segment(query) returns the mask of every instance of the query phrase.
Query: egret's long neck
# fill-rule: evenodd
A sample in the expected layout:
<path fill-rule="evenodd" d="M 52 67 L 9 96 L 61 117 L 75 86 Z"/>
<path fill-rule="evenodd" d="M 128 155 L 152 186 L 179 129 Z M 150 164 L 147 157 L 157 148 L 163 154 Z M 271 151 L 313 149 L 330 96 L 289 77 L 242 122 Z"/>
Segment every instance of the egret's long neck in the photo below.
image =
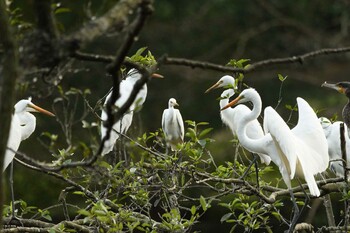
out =
<path fill-rule="evenodd" d="M 251 100 L 253 103 L 253 107 L 252 111 L 248 114 L 241 117 L 239 121 L 237 133 L 239 141 L 240 141 L 241 145 L 251 152 L 260 153 L 267 153 L 265 149 L 267 145 L 264 145 L 265 138 L 266 136 L 263 137 L 259 139 L 255 139 L 249 138 L 246 132 L 247 128 L 247 125 L 254 120 L 256 120 L 260 114 L 261 113 L 262 105 L 260 97 L 256 97 L 258 98 Z"/>
<path fill-rule="evenodd" d="M 34 115 L 28 112 L 26 112 L 18 114 L 18 117 L 20 122 L 21 128 L 21 140 L 25 140 L 26 139 L 34 132 L 36 125 L 36 119 Z"/>
<path fill-rule="evenodd" d="M 174 107 L 173 106 L 169 106 L 168 110 L 169 109 L 170 122 L 171 121 L 175 120 L 174 119 L 175 111 L 174 112 Z"/>
<path fill-rule="evenodd" d="M 229 98 L 233 96 L 235 93 L 233 89 L 228 89 L 224 91 L 221 95 L 220 103 L 218 104 L 220 104 L 220 108 L 224 108 L 229 102 Z"/>

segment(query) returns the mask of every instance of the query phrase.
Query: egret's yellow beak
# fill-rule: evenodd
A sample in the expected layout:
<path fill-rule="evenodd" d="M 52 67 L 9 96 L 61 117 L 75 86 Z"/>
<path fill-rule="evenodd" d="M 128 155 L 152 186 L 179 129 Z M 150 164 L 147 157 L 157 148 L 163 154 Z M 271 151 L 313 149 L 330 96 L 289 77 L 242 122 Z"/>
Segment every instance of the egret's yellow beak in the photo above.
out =
<path fill-rule="evenodd" d="M 219 85 L 222 83 L 219 81 L 213 85 L 204 92 L 207 93 L 214 89 L 219 88 Z"/>
<path fill-rule="evenodd" d="M 164 78 L 164 76 L 157 73 L 154 73 L 150 76 L 153 78 Z"/>
<path fill-rule="evenodd" d="M 38 112 L 51 116 L 55 116 L 54 114 L 49 111 L 42 108 L 36 105 L 31 103 L 32 104 L 27 105 L 36 112 Z"/>
<path fill-rule="evenodd" d="M 233 106 L 238 103 L 238 102 L 241 98 L 241 96 L 239 96 L 233 100 L 226 105 L 226 106 L 221 109 L 221 111 L 222 111 L 228 108 Z"/>

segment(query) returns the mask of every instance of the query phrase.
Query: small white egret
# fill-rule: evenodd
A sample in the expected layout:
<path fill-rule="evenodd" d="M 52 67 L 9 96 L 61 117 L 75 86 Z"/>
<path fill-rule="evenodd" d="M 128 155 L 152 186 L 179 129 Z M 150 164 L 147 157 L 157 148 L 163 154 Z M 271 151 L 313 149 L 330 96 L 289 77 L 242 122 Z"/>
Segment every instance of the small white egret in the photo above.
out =
<path fill-rule="evenodd" d="M 134 101 L 127 112 L 123 115 L 121 119 L 114 123 L 112 132 L 111 130 L 109 139 L 105 141 L 103 150 L 101 154 L 104 155 L 112 151 L 115 143 L 118 138 L 120 133 L 125 134 L 129 128 L 132 122 L 134 110 L 140 108 L 146 100 L 147 94 L 147 85 L 145 83 L 137 95 Z M 114 105 L 117 110 L 127 101 L 131 93 L 136 82 L 142 77 L 140 73 L 135 69 L 131 69 L 127 74 L 126 79 L 121 81 L 119 88 L 120 96 L 117 100 Z M 107 120 L 107 112 L 103 108 L 101 116 L 101 140 L 105 137 L 107 130 L 103 123 L 103 122 Z M 151 78 L 162 78 L 162 76 L 158 74 L 152 74 Z M 111 97 L 111 92 L 106 98 L 104 105 L 105 106 Z"/>
<path fill-rule="evenodd" d="M 237 130 L 239 126 L 239 121 L 241 117 L 250 113 L 251 111 L 247 106 L 243 105 L 239 105 L 234 108 L 228 108 L 224 110 L 220 111 L 220 114 L 222 122 L 229 127 L 233 135 L 237 137 Z M 235 94 L 234 88 L 235 84 L 235 78 L 229 75 L 225 75 L 217 82 L 205 91 L 205 94 L 214 89 L 221 88 L 228 88 L 223 91 L 221 95 L 219 104 L 221 109 L 225 107 L 229 103 L 229 99 Z M 264 135 L 263 129 L 257 119 L 256 119 L 248 123 L 247 128 L 247 134 L 249 138 L 257 139 L 263 137 Z M 262 163 L 269 165 L 272 159 L 267 155 L 259 153 L 259 156 Z"/>
<path fill-rule="evenodd" d="M 179 110 L 174 108 L 175 106 L 179 106 L 175 98 L 170 98 L 168 102 L 168 108 L 163 111 L 162 120 L 162 127 L 165 137 L 167 144 L 170 145 L 170 146 L 173 151 L 177 150 L 179 143 L 183 143 L 184 137 L 184 125 L 183 120 L 181 114 Z"/>
<path fill-rule="evenodd" d="M 331 123 L 331 121 L 325 117 L 320 117 L 319 119 L 323 129 L 328 142 L 328 151 L 330 159 L 330 169 L 339 177 L 344 177 L 344 169 L 342 160 L 342 156 L 340 136 L 340 125 L 344 122 L 338 121 Z M 344 127 L 344 132 L 346 149 L 347 163 L 347 167 L 350 167 L 350 141 L 347 128 L 345 124 Z"/>
<path fill-rule="evenodd" d="M 36 119 L 34 115 L 29 112 L 38 112 L 43 113 L 50 116 L 54 116 L 54 114 L 44 109 L 37 106 L 31 102 L 31 98 L 25 99 L 18 101 L 14 107 L 14 113 L 12 116 L 11 125 L 7 147 L 12 150 L 7 149 L 5 155 L 3 166 L 3 172 L 7 167 L 12 162 L 15 155 L 15 151 L 17 151 L 21 142 L 26 139 L 34 132 L 36 125 Z"/>
<path fill-rule="evenodd" d="M 249 101 L 253 103 L 253 108 L 251 112 L 245 116 L 241 116 L 237 133 L 240 143 L 248 150 L 253 152 L 266 154 L 270 156 L 272 160 L 278 167 L 285 183 L 290 191 L 291 187 L 291 180 L 296 176 L 305 179 L 309 188 L 311 196 L 319 196 L 320 192 L 315 180 L 314 175 L 322 172 L 327 169 L 329 160 L 327 141 L 322 128 L 314 111 L 305 100 L 299 97 L 297 98 L 299 118 L 297 125 L 291 130 L 277 112 L 271 107 L 266 107 L 264 113 L 264 125 L 267 131 L 264 137 L 257 139 L 249 138 L 246 132 L 247 124 L 258 117 L 261 114 L 262 104 L 260 96 L 255 89 L 250 88 L 241 92 L 239 96 L 228 104 L 224 109 L 231 106 Z"/>

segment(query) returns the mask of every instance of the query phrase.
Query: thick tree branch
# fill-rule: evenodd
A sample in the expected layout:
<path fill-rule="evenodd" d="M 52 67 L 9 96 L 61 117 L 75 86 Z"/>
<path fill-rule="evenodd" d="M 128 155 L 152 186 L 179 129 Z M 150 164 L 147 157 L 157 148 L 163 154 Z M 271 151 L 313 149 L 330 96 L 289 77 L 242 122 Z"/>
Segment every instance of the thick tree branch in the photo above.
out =
<path fill-rule="evenodd" d="M 15 40 L 11 32 L 10 23 L 8 19 L 5 2 L 0 0 L 0 42 L 4 49 L 1 64 L 2 70 L 0 70 L 0 120 L 1 124 L 0 131 L 0 170 L 3 166 L 3 161 L 5 154 L 7 146 L 8 137 L 10 129 L 11 121 L 11 117 L 13 108 L 14 98 L 14 93 L 16 82 L 19 76 L 18 58 L 17 47 Z M 2 172 L 0 172 L 0 213 L 2 213 L 2 209 L 3 199 L 4 195 L 2 185 Z M 0 223 L 0 229 L 1 227 L 1 221 Z"/>
<path fill-rule="evenodd" d="M 56 22 L 51 7 L 52 1 L 48 0 L 35 0 L 34 2 L 37 19 L 37 24 L 39 29 L 45 32 L 52 38 L 57 39 L 58 35 L 58 31 L 56 26 Z"/>
<path fill-rule="evenodd" d="M 142 79 L 138 80 L 135 84 L 131 93 L 128 99 L 120 108 L 115 115 L 112 112 L 112 107 L 116 101 L 120 97 L 119 90 L 119 71 L 127 54 L 131 47 L 134 42 L 135 38 L 140 32 L 144 25 L 147 18 L 153 11 L 150 1 L 145 1 L 140 6 L 140 11 L 132 26 L 130 30 L 127 34 L 123 44 L 119 49 L 115 58 L 112 63 L 108 64 L 108 71 L 112 77 L 113 85 L 112 93 L 110 98 L 107 103 L 106 109 L 107 115 L 107 120 L 105 123 L 107 130 L 105 137 L 103 138 L 97 154 L 101 153 L 103 149 L 105 141 L 109 139 L 112 128 L 114 123 L 120 119 L 128 110 L 135 99 L 137 94 L 141 89 L 144 84 L 148 81 L 150 74 L 147 70 L 140 67 L 136 67 L 138 71 L 142 74 Z"/>
<path fill-rule="evenodd" d="M 68 36 L 67 41 L 74 42 L 79 48 L 82 43 L 86 43 L 91 41 L 96 38 L 104 34 L 112 28 L 118 31 L 122 31 L 128 23 L 128 18 L 132 12 L 133 12 L 144 2 L 148 2 L 148 0 L 122 0 L 115 4 L 104 16 L 100 17 L 93 21 L 91 21 L 85 25 L 79 30 Z"/>

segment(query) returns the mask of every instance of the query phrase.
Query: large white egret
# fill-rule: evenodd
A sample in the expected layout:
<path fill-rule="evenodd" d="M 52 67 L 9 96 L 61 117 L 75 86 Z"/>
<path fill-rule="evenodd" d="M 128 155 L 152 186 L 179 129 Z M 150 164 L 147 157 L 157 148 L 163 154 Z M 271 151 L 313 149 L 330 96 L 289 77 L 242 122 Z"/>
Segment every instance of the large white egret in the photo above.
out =
<path fill-rule="evenodd" d="M 338 121 L 331 123 L 331 121 L 325 117 L 320 117 L 319 119 L 323 129 L 328 142 L 328 151 L 330 159 L 330 169 L 339 177 L 344 177 L 344 169 L 342 160 L 342 156 L 340 136 L 340 125 L 344 122 Z M 346 125 L 345 126 L 344 134 L 346 149 L 347 167 L 350 167 L 350 139 L 348 133 L 348 131 Z"/>
<path fill-rule="evenodd" d="M 239 126 L 239 121 L 241 117 L 250 113 L 251 111 L 247 106 L 243 105 L 239 105 L 234 108 L 227 108 L 224 110 L 220 111 L 220 116 L 223 123 L 231 129 L 233 136 L 237 136 L 237 130 Z M 229 103 L 229 99 L 235 94 L 234 86 L 235 86 L 235 78 L 229 75 L 225 75 L 217 82 L 205 91 L 205 94 L 214 89 L 221 88 L 228 88 L 223 91 L 221 95 L 219 104 L 221 109 L 225 107 Z M 257 119 L 256 119 L 248 123 L 247 128 L 247 134 L 249 138 L 257 139 L 263 137 L 264 135 L 263 129 Z M 259 153 L 258 154 L 262 163 L 269 165 L 272 159 L 267 155 Z"/>
<path fill-rule="evenodd" d="M 237 133 L 240 143 L 248 150 L 257 153 L 261 153 L 269 155 L 274 163 L 277 165 L 284 181 L 289 189 L 293 201 L 295 212 L 288 232 L 292 232 L 299 216 L 299 210 L 292 191 L 291 181 L 295 176 L 305 179 L 311 195 L 315 196 L 319 196 L 320 192 L 314 177 L 315 175 L 324 171 L 327 169 L 329 160 L 327 142 L 323 130 L 315 113 L 306 101 L 299 97 L 297 98 L 299 118 L 296 126 L 291 130 L 277 112 L 271 107 L 266 107 L 264 113 L 264 122 L 265 136 L 259 139 L 253 139 L 248 137 L 246 132 L 247 124 L 258 117 L 261 114 L 262 104 L 260 96 L 252 87 L 241 92 L 239 96 L 222 109 L 224 109 L 240 103 L 249 102 L 253 102 L 253 110 L 248 114 L 241 117 Z"/>
<path fill-rule="evenodd" d="M 103 150 L 101 154 L 104 155 L 112 151 L 115 143 L 118 138 L 120 133 L 125 134 L 129 128 L 132 122 L 134 110 L 140 108 L 146 100 L 147 94 L 147 85 L 145 83 L 137 95 L 134 101 L 127 112 L 121 117 L 121 119 L 114 123 L 109 139 L 105 141 Z M 127 101 L 132 91 L 135 84 L 142 76 L 136 69 L 132 69 L 127 73 L 127 77 L 121 81 L 119 88 L 120 96 L 117 100 L 114 105 L 117 110 Z M 104 125 L 103 122 L 107 120 L 107 113 L 104 108 L 101 115 L 101 136 L 102 140 L 106 135 L 107 129 Z M 106 98 L 104 105 L 105 106 L 111 97 L 112 93 L 110 93 Z M 162 78 L 162 76 L 158 74 L 152 74 L 151 78 Z"/>
<path fill-rule="evenodd" d="M 43 113 L 50 116 L 54 116 L 54 114 L 44 109 L 39 107 L 31 102 L 31 98 L 21 100 L 15 104 L 14 109 L 14 113 L 12 116 L 10 130 L 7 144 L 7 148 L 4 159 L 3 164 L 3 172 L 13 160 L 16 153 L 20 145 L 21 141 L 26 139 L 34 132 L 36 125 L 36 117 L 30 112 L 38 112 Z M 14 201 L 13 178 L 13 167 L 12 165 L 10 175 L 10 183 L 12 202 L 12 218 L 15 218 L 15 205 Z"/>
<path fill-rule="evenodd" d="M 11 126 L 9 134 L 9 137 L 7 145 L 8 149 L 6 151 L 3 164 L 3 172 L 7 167 L 12 162 L 15 155 L 15 151 L 17 151 L 21 142 L 26 139 L 34 132 L 36 125 L 36 117 L 30 112 L 38 112 L 43 113 L 50 116 L 54 116 L 54 114 L 44 109 L 39 107 L 31 102 L 31 98 L 25 99 L 18 101 L 14 107 L 14 114 L 12 115 Z"/>
<path fill-rule="evenodd" d="M 248 150 L 257 153 L 261 153 L 269 155 L 273 161 L 278 167 L 285 183 L 290 190 L 291 188 L 291 180 L 296 176 L 305 179 L 309 188 L 310 194 L 314 196 L 319 196 L 320 192 L 313 176 L 324 171 L 327 169 L 329 161 L 327 141 L 322 128 L 315 113 L 308 103 L 303 99 L 299 97 L 297 98 L 299 118 L 296 126 L 291 130 L 277 112 L 271 107 L 266 107 L 264 113 L 264 126 L 266 126 L 266 133 L 262 138 L 256 139 L 250 138 L 246 132 L 247 124 L 258 117 L 261 114 L 262 104 L 260 96 L 255 89 L 250 88 L 241 92 L 239 96 L 223 108 L 231 107 L 231 106 L 249 101 L 253 103 L 253 108 L 250 113 L 241 117 L 237 133 L 240 143 Z"/>
<path fill-rule="evenodd" d="M 170 98 L 168 102 L 168 108 L 163 111 L 162 120 L 162 127 L 165 137 L 168 146 L 169 145 L 173 151 L 177 150 L 179 143 L 183 143 L 184 137 L 184 125 L 183 120 L 181 114 L 179 110 L 174 108 L 175 106 L 179 106 L 175 98 Z"/>

